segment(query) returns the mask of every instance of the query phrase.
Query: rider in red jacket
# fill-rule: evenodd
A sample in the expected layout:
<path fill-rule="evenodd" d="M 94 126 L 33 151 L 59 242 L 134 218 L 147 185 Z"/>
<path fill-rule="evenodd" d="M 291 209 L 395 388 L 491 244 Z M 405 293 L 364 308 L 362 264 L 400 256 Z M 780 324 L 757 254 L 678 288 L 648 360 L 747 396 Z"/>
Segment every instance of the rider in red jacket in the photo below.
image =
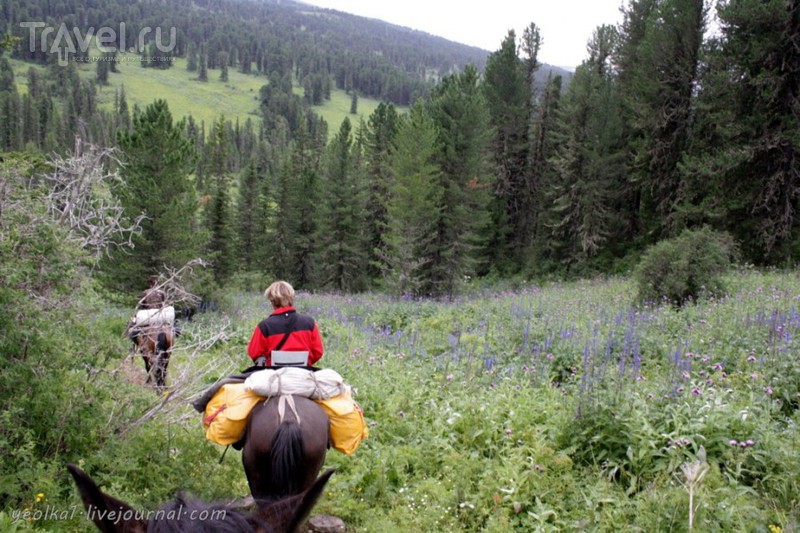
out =
<path fill-rule="evenodd" d="M 272 366 L 271 356 L 272 350 L 293 351 L 308 351 L 307 365 L 311 366 L 323 356 L 323 344 L 318 328 L 312 317 L 298 313 L 294 308 L 294 298 L 295 292 L 292 286 L 284 281 L 277 281 L 268 287 L 265 294 L 273 306 L 273 313 L 256 326 L 248 346 L 248 354 L 257 366 Z"/>

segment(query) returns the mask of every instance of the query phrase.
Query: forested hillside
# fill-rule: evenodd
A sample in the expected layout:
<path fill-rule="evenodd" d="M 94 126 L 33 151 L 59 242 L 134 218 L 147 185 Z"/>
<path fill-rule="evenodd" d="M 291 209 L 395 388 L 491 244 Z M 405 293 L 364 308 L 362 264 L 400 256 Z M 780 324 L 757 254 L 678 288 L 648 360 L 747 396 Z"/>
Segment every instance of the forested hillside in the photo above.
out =
<path fill-rule="evenodd" d="M 598 26 L 570 83 L 546 70 L 536 59 L 543 37 L 534 20 L 520 36 L 510 31 L 482 65 L 480 52 L 409 30 L 291 3 L 232 0 L 221 2 L 69 2 L 5 2 L 2 9 L 6 21 L 44 21 L 35 28 L 10 24 L 4 53 L 46 67 L 14 72 L 0 57 L 0 148 L 10 152 L 75 154 L 75 142 L 118 150 L 106 164 L 121 177 L 109 190 L 130 220 L 145 215 L 133 249 L 106 254 L 100 271 L 107 288 L 127 294 L 151 272 L 199 256 L 212 264 L 204 292 L 274 276 L 291 278 L 299 287 L 351 291 L 381 288 L 396 294 L 454 296 L 465 279 L 626 270 L 646 247 L 689 228 L 709 226 L 732 235 L 745 261 L 760 264 L 790 264 L 797 260 L 798 144 L 798 4 L 787 0 L 743 0 L 716 6 L 720 32 L 707 36 L 708 13 L 700 0 L 636 0 L 628 3 L 621 27 Z M 212 125 L 174 116 L 165 101 L 131 110 L 121 90 L 111 111 L 98 108 L 95 88 L 114 75 L 114 49 L 99 55 L 75 49 L 63 66 L 58 55 L 29 45 L 29 39 L 56 38 L 58 25 L 117 25 L 127 24 L 126 56 L 139 54 L 141 68 L 172 68 L 176 56 L 200 85 L 211 76 L 228 81 L 230 68 L 265 78 L 257 97 L 258 115 L 241 123 L 219 116 Z M 368 120 L 328 124 L 314 111 L 334 90 L 347 90 L 356 110 L 359 93 L 384 99 Z M 134 38 L 147 26 L 178 29 L 170 50 L 150 33 L 141 48 Z M 78 63 L 95 62 L 95 77 L 79 74 Z M 19 93 L 14 76 L 26 76 L 26 91 Z"/>

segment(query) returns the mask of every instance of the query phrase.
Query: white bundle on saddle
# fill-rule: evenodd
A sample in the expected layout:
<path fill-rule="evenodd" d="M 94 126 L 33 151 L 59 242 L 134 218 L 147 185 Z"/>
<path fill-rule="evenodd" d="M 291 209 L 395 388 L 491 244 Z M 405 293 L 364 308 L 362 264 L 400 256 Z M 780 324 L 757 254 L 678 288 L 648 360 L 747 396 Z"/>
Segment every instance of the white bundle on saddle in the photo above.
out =
<path fill-rule="evenodd" d="M 159 309 L 146 309 L 137 311 L 135 316 L 132 320 L 133 326 L 149 326 L 156 327 L 164 325 L 173 325 L 175 318 L 175 311 L 173 306 L 166 306 Z"/>
<path fill-rule="evenodd" d="M 349 393 L 349 386 L 344 383 L 342 376 L 335 371 L 330 369 L 315 371 L 294 367 L 285 367 L 276 370 L 268 369 L 253 372 L 245 381 L 245 389 L 250 390 L 260 396 L 298 395 L 315 400 L 323 400 L 345 393 Z"/>

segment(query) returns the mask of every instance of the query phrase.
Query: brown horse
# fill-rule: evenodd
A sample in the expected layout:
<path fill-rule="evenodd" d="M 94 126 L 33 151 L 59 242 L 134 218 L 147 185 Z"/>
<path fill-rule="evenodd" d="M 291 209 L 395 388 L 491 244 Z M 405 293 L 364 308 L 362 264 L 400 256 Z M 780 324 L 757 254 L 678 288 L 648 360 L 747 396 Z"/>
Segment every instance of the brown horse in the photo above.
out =
<path fill-rule="evenodd" d="M 278 396 L 257 404 L 251 412 L 245 433 L 242 454 L 243 464 L 253 498 L 269 501 L 300 493 L 312 486 L 324 462 L 329 444 L 329 418 L 322 408 L 312 400 L 301 396 Z"/>
<path fill-rule="evenodd" d="M 157 390 L 161 390 L 165 387 L 167 370 L 174 343 L 174 333 L 172 325 L 166 324 L 155 326 L 135 326 L 134 323 L 130 323 L 126 332 L 143 358 L 148 377 L 146 383 L 154 382 Z"/>
<path fill-rule="evenodd" d="M 334 470 L 330 469 L 321 476 L 304 492 L 272 502 L 258 502 L 258 510 L 250 515 L 246 515 L 228 506 L 217 504 L 208 504 L 178 497 L 155 512 L 136 511 L 130 505 L 102 492 L 92 479 L 77 466 L 70 464 L 67 468 L 77 484 L 88 518 L 92 520 L 100 531 L 107 533 L 211 532 L 262 533 L 285 532 L 290 533 L 296 531 L 308 515 L 322 493 L 324 487 Z"/>

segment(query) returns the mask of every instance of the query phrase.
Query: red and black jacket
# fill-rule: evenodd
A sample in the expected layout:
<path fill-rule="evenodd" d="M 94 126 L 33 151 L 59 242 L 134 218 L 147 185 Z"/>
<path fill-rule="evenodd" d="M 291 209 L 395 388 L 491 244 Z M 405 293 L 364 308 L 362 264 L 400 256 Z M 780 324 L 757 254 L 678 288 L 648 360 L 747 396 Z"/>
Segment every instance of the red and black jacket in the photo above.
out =
<path fill-rule="evenodd" d="M 280 349 L 286 351 L 309 351 L 307 364 L 311 366 L 323 356 L 323 346 L 319 330 L 313 318 L 296 312 L 292 307 L 276 308 L 273 313 L 257 325 L 251 338 L 248 348 L 248 355 L 254 360 L 261 356 L 266 356 L 266 366 L 271 366 L 271 353 L 282 341 L 288 331 L 288 336 Z"/>

